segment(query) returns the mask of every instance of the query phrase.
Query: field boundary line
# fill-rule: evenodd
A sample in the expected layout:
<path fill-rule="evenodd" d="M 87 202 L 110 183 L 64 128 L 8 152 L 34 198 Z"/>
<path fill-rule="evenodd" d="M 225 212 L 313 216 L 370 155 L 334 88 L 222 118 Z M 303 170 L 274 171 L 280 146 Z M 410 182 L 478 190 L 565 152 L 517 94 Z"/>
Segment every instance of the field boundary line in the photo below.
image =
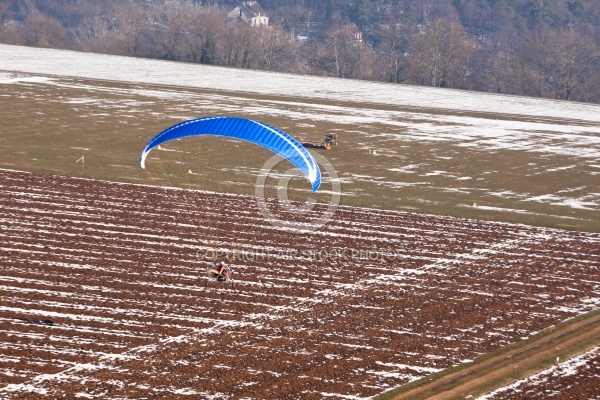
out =
<path fill-rule="evenodd" d="M 449 368 L 425 377 L 413 382 L 388 391 L 376 396 L 373 400 L 428 399 L 455 399 L 474 398 L 544 370 L 555 364 L 557 356 L 561 362 L 578 355 L 600 344 L 600 310 L 596 310 L 563 322 L 540 332 L 526 339 L 479 357 L 472 362 Z"/>

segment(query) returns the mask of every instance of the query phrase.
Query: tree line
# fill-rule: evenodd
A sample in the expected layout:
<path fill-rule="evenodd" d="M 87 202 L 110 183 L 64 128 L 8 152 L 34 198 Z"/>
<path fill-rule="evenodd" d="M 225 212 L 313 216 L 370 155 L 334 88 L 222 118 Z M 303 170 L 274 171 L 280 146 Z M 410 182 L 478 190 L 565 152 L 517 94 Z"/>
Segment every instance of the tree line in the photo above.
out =
<path fill-rule="evenodd" d="M 600 103 L 600 1 L 593 0 L 261 0 L 261 4 L 270 17 L 269 28 L 253 27 L 230 19 L 227 14 L 239 1 L 215 0 L 0 0 L 0 42 L 21 45 L 68 49 L 253 69 L 453 88 Z"/>

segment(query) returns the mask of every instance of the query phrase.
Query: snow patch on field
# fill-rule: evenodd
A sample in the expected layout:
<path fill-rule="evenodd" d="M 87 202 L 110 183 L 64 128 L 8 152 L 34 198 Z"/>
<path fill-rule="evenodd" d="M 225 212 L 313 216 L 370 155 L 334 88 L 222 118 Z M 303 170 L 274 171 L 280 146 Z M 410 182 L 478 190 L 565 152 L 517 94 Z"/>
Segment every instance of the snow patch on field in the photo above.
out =
<path fill-rule="evenodd" d="M 510 398 L 510 393 L 516 393 L 527 396 L 527 393 L 523 387 L 527 385 L 530 391 L 533 387 L 534 392 L 533 395 L 538 395 L 541 388 L 548 385 L 551 389 L 558 379 L 580 374 L 585 374 L 584 370 L 590 367 L 590 363 L 595 362 L 600 354 L 600 347 L 597 347 L 582 354 L 560 363 L 533 375 L 525 379 L 519 380 L 511 384 L 496 390 L 486 395 L 478 397 L 477 400 L 490 400 L 496 398 L 504 398 L 504 394 Z M 571 385 L 577 385 L 576 379 Z M 570 387 L 562 387 L 564 391 Z M 596 376 L 595 379 L 600 379 L 600 376 Z M 549 393 L 547 390 L 543 393 Z M 591 378 L 586 376 L 587 379 Z"/>
<path fill-rule="evenodd" d="M 490 113 L 523 114 L 553 119 L 560 118 L 600 123 L 596 105 L 512 96 L 413 86 L 398 85 L 342 79 L 295 75 L 219 67 L 107 55 L 5 45 L 0 45 L 3 56 L 0 62 L 0 70 L 109 80 L 123 82 L 172 85 L 193 88 L 211 89 L 235 92 L 248 92 L 291 97 L 302 97 L 362 103 L 367 102 L 397 106 L 460 110 Z M 14 77 L 3 77 L 2 80 L 19 79 Z"/>

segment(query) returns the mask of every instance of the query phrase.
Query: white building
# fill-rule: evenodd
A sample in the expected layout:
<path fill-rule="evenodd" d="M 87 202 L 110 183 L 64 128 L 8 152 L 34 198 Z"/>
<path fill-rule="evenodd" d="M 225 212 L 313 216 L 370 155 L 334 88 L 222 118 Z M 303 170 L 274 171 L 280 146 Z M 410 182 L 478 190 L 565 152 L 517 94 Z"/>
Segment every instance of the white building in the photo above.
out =
<path fill-rule="evenodd" d="M 230 12 L 229 11 L 228 17 L 231 19 L 238 19 L 252 26 L 268 26 L 269 22 L 269 18 L 260 4 L 256 1 L 244 1 Z"/>

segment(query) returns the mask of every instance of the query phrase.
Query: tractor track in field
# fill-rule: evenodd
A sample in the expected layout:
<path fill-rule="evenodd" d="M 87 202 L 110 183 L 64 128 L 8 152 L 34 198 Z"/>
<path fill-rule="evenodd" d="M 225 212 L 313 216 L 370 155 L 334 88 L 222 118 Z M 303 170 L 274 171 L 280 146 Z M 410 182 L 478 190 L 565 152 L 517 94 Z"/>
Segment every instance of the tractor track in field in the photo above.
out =
<path fill-rule="evenodd" d="M 464 368 L 460 368 L 455 372 L 443 375 L 413 389 L 403 390 L 399 388 L 393 395 L 391 391 L 385 398 L 397 400 L 406 399 L 430 399 L 443 400 L 473 398 L 491 391 L 517 380 L 525 378 L 539 372 L 540 362 L 547 367 L 553 364 L 547 360 L 554 360 L 557 354 L 567 354 L 567 358 L 575 356 L 600 344 L 600 314 L 596 312 L 572 322 L 563 323 L 558 329 L 553 329 L 548 333 L 533 341 L 529 340 L 517 348 L 513 346 L 497 355 Z M 566 361 L 565 356 L 560 359 Z"/>

